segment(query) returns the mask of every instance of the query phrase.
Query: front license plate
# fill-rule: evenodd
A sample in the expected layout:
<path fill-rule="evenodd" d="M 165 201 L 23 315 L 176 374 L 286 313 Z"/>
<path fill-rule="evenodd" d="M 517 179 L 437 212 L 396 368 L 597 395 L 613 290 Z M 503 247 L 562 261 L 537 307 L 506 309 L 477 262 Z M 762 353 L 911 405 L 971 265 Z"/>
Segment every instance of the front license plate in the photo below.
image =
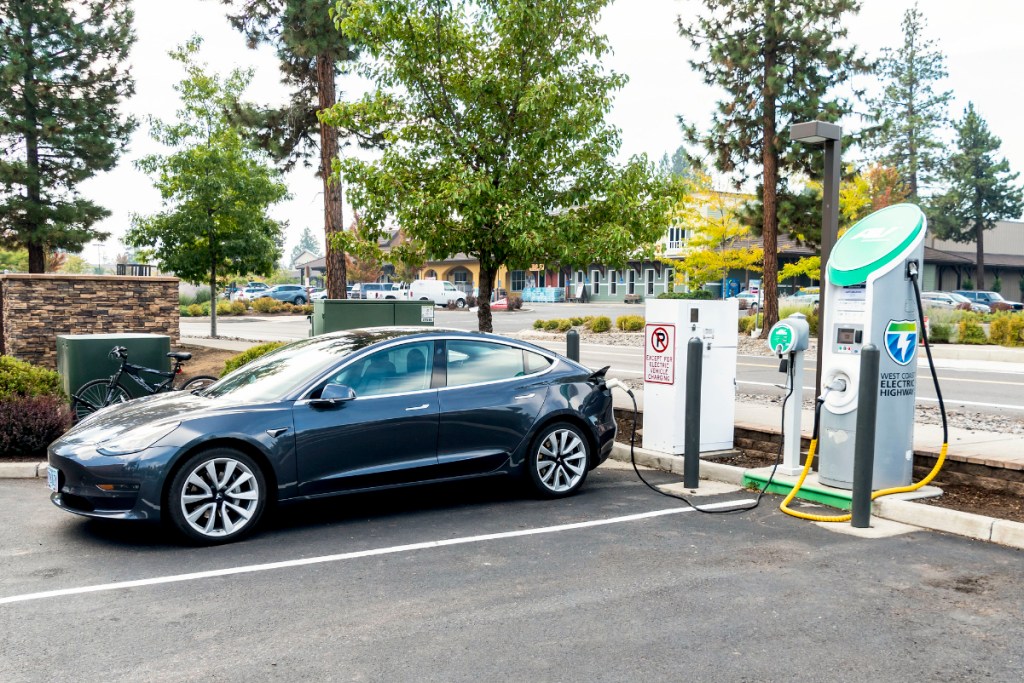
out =
<path fill-rule="evenodd" d="M 47 466 L 47 474 L 48 486 L 50 490 L 54 492 L 58 492 L 58 470 L 51 466 Z"/>

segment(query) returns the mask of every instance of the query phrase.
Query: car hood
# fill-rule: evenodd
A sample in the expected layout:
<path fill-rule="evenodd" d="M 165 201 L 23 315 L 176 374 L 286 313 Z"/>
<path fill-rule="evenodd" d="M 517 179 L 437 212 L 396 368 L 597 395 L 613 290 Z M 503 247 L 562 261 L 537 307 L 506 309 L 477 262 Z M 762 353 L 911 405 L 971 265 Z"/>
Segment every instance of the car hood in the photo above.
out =
<path fill-rule="evenodd" d="M 218 413 L 235 411 L 241 409 L 236 399 L 210 398 L 182 391 L 178 391 L 140 398 L 105 408 L 81 421 L 59 439 L 63 443 L 76 444 L 101 442 L 144 424 L 177 422 Z"/>

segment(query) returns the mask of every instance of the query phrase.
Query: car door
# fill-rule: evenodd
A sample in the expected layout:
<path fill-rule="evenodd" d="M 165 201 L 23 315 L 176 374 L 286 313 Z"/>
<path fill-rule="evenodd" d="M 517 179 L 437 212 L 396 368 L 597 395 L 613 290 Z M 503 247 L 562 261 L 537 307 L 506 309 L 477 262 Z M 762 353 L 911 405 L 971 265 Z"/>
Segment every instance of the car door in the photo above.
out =
<path fill-rule="evenodd" d="M 446 340 L 445 345 L 446 375 L 445 386 L 439 391 L 440 421 L 438 444 L 438 465 L 446 475 L 471 474 L 491 471 L 501 466 L 521 443 L 540 415 L 546 397 L 547 385 L 541 373 L 550 365 L 550 359 L 515 346 L 482 340 Z"/>
<path fill-rule="evenodd" d="M 324 381 L 349 386 L 355 391 L 356 398 L 330 406 L 320 406 L 309 399 L 297 401 L 294 408 L 299 493 L 311 496 L 426 480 L 436 476 L 439 402 L 437 389 L 433 387 L 434 341 L 416 341 L 394 345 L 352 362 Z"/>

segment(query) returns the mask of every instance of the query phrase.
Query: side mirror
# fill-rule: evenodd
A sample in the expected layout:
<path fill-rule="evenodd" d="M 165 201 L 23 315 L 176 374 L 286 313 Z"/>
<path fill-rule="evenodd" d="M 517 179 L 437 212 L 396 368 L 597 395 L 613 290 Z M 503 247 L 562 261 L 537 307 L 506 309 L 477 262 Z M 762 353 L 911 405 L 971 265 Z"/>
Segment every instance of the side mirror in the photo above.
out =
<path fill-rule="evenodd" d="M 319 398 L 310 400 L 310 405 L 316 407 L 332 406 L 355 399 L 356 395 L 355 391 L 349 386 L 340 384 L 330 383 L 324 387 Z"/>

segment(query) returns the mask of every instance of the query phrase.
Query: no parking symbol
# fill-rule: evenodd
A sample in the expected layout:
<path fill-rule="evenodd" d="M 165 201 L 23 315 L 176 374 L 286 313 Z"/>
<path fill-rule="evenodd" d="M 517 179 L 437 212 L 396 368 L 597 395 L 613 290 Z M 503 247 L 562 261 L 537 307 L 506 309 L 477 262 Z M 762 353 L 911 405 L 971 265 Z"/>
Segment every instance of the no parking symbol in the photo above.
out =
<path fill-rule="evenodd" d="M 674 385 L 675 326 L 670 324 L 650 323 L 645 327 L 644 382 Z"/>

